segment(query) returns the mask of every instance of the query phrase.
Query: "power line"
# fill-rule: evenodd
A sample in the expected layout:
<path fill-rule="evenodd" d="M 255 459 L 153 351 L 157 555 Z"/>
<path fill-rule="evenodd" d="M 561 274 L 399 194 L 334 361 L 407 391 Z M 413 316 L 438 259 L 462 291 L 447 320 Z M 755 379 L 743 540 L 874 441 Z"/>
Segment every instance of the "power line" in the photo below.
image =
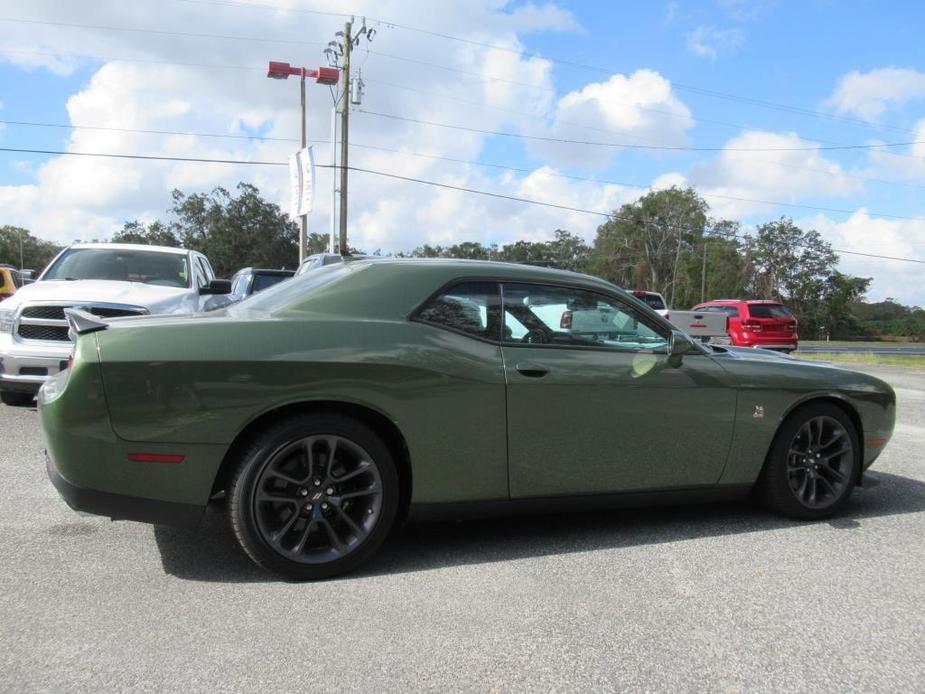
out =
<path fill-rule="evenodd" d="M 0 17 L 0 22 L 6 22 L 88 29 L 105 31 L 128 32 L 162 35 L 177 36 L 187 38 L 204 38 L 237 41 L 244 41 L 266 43 L 274 43 L 294 45 L 324 46 L 323 42 L 275 38 L 266 38 L 219 34 L 199 33 L 143 28 L 111 26 L 75 23 L 44 20 L 35 20 L 19 18 Z"/>
<path fill-rule="evenodd" d="M 242 135 L 202 132 L 143 129 L 10 120 L 0 119 L 0 124 L 61 129 L 74 129 L 174 136 L 190 136 L 208 138 L 246 140 L 274 142 L 300 142 L 297 138 L 272 137 L 253 135 Z M 462 159 L 366 144 L 352 143 L 355 147 L 441 161 L 498 169 L 527 174 L 535 173 L 535 169 L 531 169 L 495 163 Z M 713 198 L 744 202 L 836 213 L 851 214 L 852 210 L 778 201 L 747 198 L 700 191 L 702 195 Z M 652 188 L 648 185 L 591 177 L 549 172 L 550 176 L 563 179 L 621 186 L 647 190 Z M 889 184 L 904 185 L 919 188 L 924 188 L 914 184 L 898 181 L 892 181 L 843 173 L 846 176 Z M 876 212 L 870 212 L 874 215 L 889 218 L 915 220 L 919 218 Z M 318 141 L 311 144 L 315 146 L 330 146 L 328 141 Z M 824 173 L 828 172 L 807 167 L 789 167 Z M 778 162 L 765 162 L 774 165 Z"/>
<path fill-rule="evenodd" d="M 204 132 L 125 128 L 110 126 L 99 126 L 8 120 L 0 119 L 0 124 L 10 125 L 62 129 L 89 130 L 98 131 L 176 136 L 191 136 L 207 138 L 234 139 L 264 141 L 298 142 L 298 138 L 288 138 L 247 135 L 225 134 Z M 330 144 L 323 141 L 314 144 Z"/>
<path fill-rule="evenodd" d="M 570 211 L 624 221 L 637 221 L 632 219 L 596 210 L 574 207 L 492 192 L 375 170 L 350 166 L 349 170 L 393 179 L 501 199 Z M 61 155 L 148 160 L 251 165 L 288 166 L 287 162 L 282 162 L 161 156 L 87 152 L 73 152 L 58 150 L 46 150 L 0 147 L 0 151 L 52 155 Z M 876 254 L 833 248 L 836 253 L 861 256 L 878 259 L 925 264 L 925 260 Z M 318 164 L 318 168 L 340 169 L 340 166 Z M 734 235 L 738 238 L 748 239 L 748 236 Z"/>
<path fill-rule="evenodd" d="M 353 143 L 356 147 L 448 162 L 498 169 L 527 174 L 534 174 L 536 170 L 494 163 L 460 159 L 436 155 L 432 155 L 378 146 Z M 703 191 L 697 188 L 698 193 L 706 197 L 741 202 L 761 204 L 776 207 L 780 206 L 813 211 L 846 214 L 853 214 L 855 210 L 810 205 L 741 197 Z M 643 190 L 653 190 L 651 185 L 572 175 L 554 172 L 548 172 L 548 176 L 570 180 L 596 183 L 602 185 L 615 185 Z M 870 211 L 871 215 L 880 217 L 910 221 L 925 221 L 925 217 L 913 217 Z"/>
<path fill-rule="evenodd" d="M 925 141 L 916 141 L 896 143 L 881 143 L 846 145 L 824 145 L 805 147 L 747 148 L 671 146 L 577 140 L 482 129 L 455 124 L 444 123 L 379 112 L 357 109 L 361 113 L 379 117 L 424 125 L 465 131 L 488 135 L 557 143 L 584 145 L 602 147 L 668 151 L 719 152 L 783 152 L 853 150 L 865 150 L 925 144 Z"/>
<path fill-rule="evenodd" d="M 733 94 L 672 81 L 672 86 L 679 90 L 718 99 L 727 100 L 768 109 L 861 126 L 873 129 L 918 134 L 914 130 L 882 124 L 862 119 L 835 115 L 819 111 Z M 547 55 L 507 45 L 475 40 L 420 27 L 400 23 L 381 18 L 368 17 L 369 21 L 374 21 L 392 28 L 418 33 L 465 44 L 531 58 L 541 59 L 549 62 L 608 76 L 620 72 L 620 70 Z M 317 10 L 306 8 L 296 8 L 265 3 L 235 2 L 228 0 L 177 0 L 186 3 L 230 7 L 276 10 L 317 15 L 341 17 L 360 16 L 361 12 L 349 14 Z"/>
<path fill-rule="evenodd" d="M 0 119 L 0 124 L 61 129 L 74 129 L 174 136 L 190 136 L 207 138 L 247 140 L 275 142 L 300 142 L 297 138 L 272 137 L 253 135 L 242 135 L 189 131 L 180 131 L 124 128 L 118 127 L 51 123 Z M 401 155 L 504 170 L 528 174 L 534 173 L 534 169 L 525 168 L 495 163 L 472 160 L 467 160 L 386 147 L 353 143 L 356 147 L 393 153 Z M 851 210 L 786 202 L 747 198 L 700 191 L 707 197 L 744 202 L 836 213 L 851 214 Z M 645 190 L 651 190 L 651 185 L 551 172 L 552 177 L 603 184 L 617 185 Z M 889 218 L 915 220 L 922 219 L 886 213 L 870 212 L 876 216 Z M 888 183 L 903 184 L 898 181 L 887 181 L 873 178 L 857 177 L 862 179 Z M 318 141 L 312 145 L 328 146 L 330 142 Z M 825 172 L 815 169 L 807 169 L 812 171 Z"/>

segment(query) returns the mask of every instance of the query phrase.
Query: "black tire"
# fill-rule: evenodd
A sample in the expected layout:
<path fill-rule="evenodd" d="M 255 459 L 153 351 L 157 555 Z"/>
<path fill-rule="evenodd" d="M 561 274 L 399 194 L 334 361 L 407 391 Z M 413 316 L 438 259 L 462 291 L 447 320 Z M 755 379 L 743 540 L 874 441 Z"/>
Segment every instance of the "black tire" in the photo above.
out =
<path fill-rule="evenodd" d="M 0 401 L 7 406 L 18 407 L 23 407 L 30 406 L 35 399 L 34 394 L 15 391 L 2 390 L 0 393 Z"/>
<path fill-rule="evenodd" d="M 775 437 L 755 488 L 758 498 L 771 510 L 786 517 L 801 520 L 816 520 L 828 517 L 838 512 L 847 501 L 857 481 L 862 454 L 857 430 L 848 415 L 838 406 L 827 403 L 810 403 L 797 409 L 784 421 Z"/>
<path fill-rule="evenodd" d="M 287 578 L 297 580 L 314 580 L 344 574 L 356 569 L 373 555 L 387 536 L 395 520 L 399 499 L 399 482 L 393 457 L 388 448 L 370 428 L 352 419 L 336 415 L 307 415 L 292 417 L 275 424 L 258 436 L 242 455 L 227 494 L 232 529 L 240 545 L 258 565 Z M 347 470 L 338 477 L 334 472 Z"/>

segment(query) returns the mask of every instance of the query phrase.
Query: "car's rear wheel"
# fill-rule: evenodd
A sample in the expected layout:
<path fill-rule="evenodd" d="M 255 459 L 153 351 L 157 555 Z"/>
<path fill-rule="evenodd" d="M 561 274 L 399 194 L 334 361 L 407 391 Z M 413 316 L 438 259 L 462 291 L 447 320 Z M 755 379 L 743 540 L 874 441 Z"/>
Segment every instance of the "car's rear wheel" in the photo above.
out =
<path fill-rule="evenodd" d="M 276 573 L 298 580 L 318 579 L 345 573 L 358 567 L 378 549 L 394 522 L 399 498 L 399 483 L 393 458 L 388 448 L 372 430 L 357 421 L 342 416 L 314 415 L 287 419 L 261 434 L 243 455 L 230 487 L 229 508 L 233 531 L 242 546 L 255 562 Z"/>
<path fill-rule="evenodd" d="M 842 408 L 828 403 L 812 403 L 800 408 L 790 415 L 778 431 L 757 484 L 757 492 L 769 509 L 788 517 L 804 520 L 825 518 L 833 514 L 846 503 L 858 477 L 861 454 L 857 429 Z"/>
<path fill-rule="evenodd" d="M 35 398 L 34 394 L 21 392 L 4 390 L 0 392 L 0 400 L 5 405 L 17 407 L 22 407 L 31 405 Z"/>

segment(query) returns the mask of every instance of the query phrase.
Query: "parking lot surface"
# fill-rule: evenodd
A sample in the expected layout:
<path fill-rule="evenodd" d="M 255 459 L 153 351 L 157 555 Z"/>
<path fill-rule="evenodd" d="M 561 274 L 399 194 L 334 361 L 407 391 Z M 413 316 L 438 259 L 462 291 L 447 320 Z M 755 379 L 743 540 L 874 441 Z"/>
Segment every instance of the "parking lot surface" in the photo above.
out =
<path fill-rule="evenodd" d="M 262 572 L 237 548 L 220 512 L 211 513 L 199 529 L 190 531 L 79 516 L 66 507 L 47 480 L 36 411 L 0 407 L 0 691 L 410 691 L 765 691 L 770 692 L 925 691 L 925 490 L 925 371 L 864 367 L 894 385 L 899 401 L 896 435 L 876 466 L 881 486 L 858 491 L 839 518 L 821 523 L 796 523 L 773 517 L 747 503 L 415 526 L 398 531 L 363 573 L 315 584 L 286 583 Z"/>

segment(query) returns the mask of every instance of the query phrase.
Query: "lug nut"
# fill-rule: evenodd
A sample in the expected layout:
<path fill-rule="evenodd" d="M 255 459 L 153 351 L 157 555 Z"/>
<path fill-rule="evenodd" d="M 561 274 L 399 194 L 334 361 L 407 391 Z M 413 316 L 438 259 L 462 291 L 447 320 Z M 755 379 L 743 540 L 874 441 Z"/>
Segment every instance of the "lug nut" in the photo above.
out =
<path fill-rule="evenodd" d="M 313 505 L 310 503 L 309 503 L 305 505 L 305 509 L 309 511 L 310 511 L 313 509 Z"/>
<path fill-rule="evenodd" d="M 299 492 L 301 496 L 307 496 L 308 494 L 308 490 L 306 489 L 300 489 L 300 492 Z"/>
<path fill-rule="evenodd" d="M 315 479 L 313 483 L 315 487 L 316 486 L 317 487 L 321 485 L 321 480 L 319 479 Z"/>
<path fill-rule="evenodd" d="M 328 487 L 325 491 L 326 494 L 329 495 L 333 495 L 335 490 L 332 487 Z"/>
<path fill-rule="evenodd" d="M 325 502 L 324 501 L 321 505 L 322 510 L 327 510 L 328 508 L 328 504 Z"/>

